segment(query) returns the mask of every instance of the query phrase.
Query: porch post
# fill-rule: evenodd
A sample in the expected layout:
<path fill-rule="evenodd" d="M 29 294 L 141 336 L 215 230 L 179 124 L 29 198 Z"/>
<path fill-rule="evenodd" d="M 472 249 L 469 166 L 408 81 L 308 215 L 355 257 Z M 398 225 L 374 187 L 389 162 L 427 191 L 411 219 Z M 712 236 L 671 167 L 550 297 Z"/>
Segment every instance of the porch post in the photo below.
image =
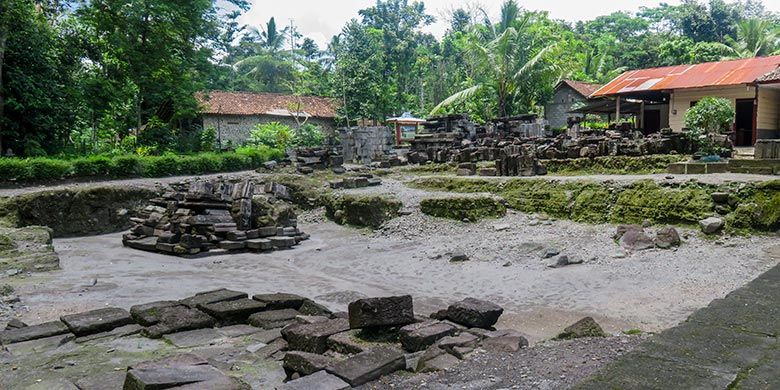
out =
<path fill-rule="evenodd" d="M 621 109 L 621 98 L 622 97 L 618 96 L 616 102 L 616 114 L 615 121 L 618 122 L 620 121 Z"/>
<path fill-rule="evenodd" d="M 644 99 L 640 104 L 640 111 L 638 123 L 639 123 L 638 127 L 643 130 L 645 130 L 644 127 L 645 103 Z"/>

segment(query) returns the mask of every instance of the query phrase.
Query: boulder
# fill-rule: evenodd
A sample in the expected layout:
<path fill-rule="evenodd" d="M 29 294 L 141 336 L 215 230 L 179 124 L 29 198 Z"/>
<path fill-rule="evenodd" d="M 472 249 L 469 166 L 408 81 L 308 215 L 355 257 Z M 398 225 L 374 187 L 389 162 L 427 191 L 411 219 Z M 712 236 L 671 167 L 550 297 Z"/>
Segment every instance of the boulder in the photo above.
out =
<path fill-rule="evenodd" d="M 248 319 L 248 323 L 253 326 L 266 329 L 281 328 L 295 322 L 296 317 L 300 315 L 299 311 L 292 309 L 283 309 L 279 310 L 273 310 L 260 312 L 250 315 Z"/>
<path fill-rule="evenodd" d="M 359 386 L 363 384 L 377 379 L 384 375 L 392 373 L 396 371 L 405 369 L 406 365 L 406 361 L 404 355 L 400 350 L 389 347 L 378 347 L 365 352 L 360 353 L 340 362 L 335 363 L 326 369 L 330 373 L 337 376 L 345 381 L 353 387 Z"/>
<path fill-rule="evenodd" d="M 215 318 L 222 324 L 226 324 L 245 323 L 250 315 L 265 310 L 266 306 L 265 303 L 246 298 L 241 299 L 198 305 L 198 309 L 203 311 Z"/>
<path fill-rule="evenodd" d="M 724 219 L 716 217 L 711 217 L 703 220 L 699 221 L 700 229 L 706 234 L 712 234 L 716 233 L 723 228 L 724 224 Z"/>
<path fill-rule="evenodd" d="M 615 234 L 613 235 L 613 239 L 617 241 L 618 240 L 620 240 L 627 231 L 643 231 L 643 230 L 642 226 L 634 224 L 623 224 L 617 226 Z"/>
<path fill-rule="evenodd" d="M 288 378 L 291 378 L 294 373 L 298 373 L 301 376 L 305 376 L 323 370 L 335 361 L 331 358 L 323 355 L 299 351 L 290 351 L 285 354 L 283 361 L 283 366 Z"/>
<path fill-rule="evenodd" d="M 653 248 L 655 245 L 652 238 L 647 235 L 641 230 L 627 230 L 622 236 L 619 241 L 621 246 L 626 249 L 636 251 L 648 249 Z"/>
<path fill-rule="evenodd" d="M 491 327 L 496 323 L 504 310 L 499 306 L 490 302 L 485 301 L 474 298 L 467 298 L 449 306 L 447 310 L 447 318 L 454 322 L 469 327 L 485 328 L 486 329 Z"/>
<path fill-rule="evenodd" d="M 557 338 L 562 339 L 570 339 L 586 337 L 606 337 L 607 335 L 596 321 L 591 317 L 586 317 L 565 328 L 563 332 L 558 335 Z"/>
<path fill-rule="evenodd" d="M 328 348 L 327 341 L 330 336 L 345 331 L 349 329 L 349 321 L 342 319 L 333 319 L 328 321 L 309 324 L 296 324 L 285 327 L 281 332 L 284 339 L 288 342 L 290 350 L 295 350 L 314 353 L 324 353 Z"/>
<path fill-rule="evenodd" d="M 411 324 L 403 327 L 399 330 L 400 341 L 404 349 L 411 352 L 422 351 L 443 337 L 450 336 L 457 332 L 457 328 L 451 325 L 437 321 L 430 321 Z"/>
<path fill-rule="evenodd" d="M 0 332 L 0 344 L 6 345 L 26 341 L 64 334 L 69 332 L 69 328 L 61 321 L 52 321 L 36 325 L 10 329 Z"/>
<path fill-rule="evenodd" d="M 345 390 L 350 388 L 351 386 L 336 376 L 328 373 L 325 371 L 319 371 L 311 375 L 305 376 L 295 380 L 288 382 L 277 388 L 279 390 Z"/>
<path fill-rule="evenodd" d="M 113 308 L 109 307 L 76 314 L 62 316 L 60 319 L 70 330 L 74 334 L 79 337 L 111 330 L 115 328 L 133 323 L 133 319 L 127 310 L 119 308 Z"/>
<path fill-rule="evenodd" d="M 677 230 L 673 227 L 663 227 L 657 231 L 656 236 L 654 240 L 656 246 L 663 249 L 667 249 L 681 244 L 681 239 Z"/>
<path fill-rule="evenodd" d="M 374 327 L 406 325 L 414 322 L 413 304 L 411 295 L 361 299 L 353 302 L 348 305 L 349 319 L 349 324 L 352 329 Z"/>

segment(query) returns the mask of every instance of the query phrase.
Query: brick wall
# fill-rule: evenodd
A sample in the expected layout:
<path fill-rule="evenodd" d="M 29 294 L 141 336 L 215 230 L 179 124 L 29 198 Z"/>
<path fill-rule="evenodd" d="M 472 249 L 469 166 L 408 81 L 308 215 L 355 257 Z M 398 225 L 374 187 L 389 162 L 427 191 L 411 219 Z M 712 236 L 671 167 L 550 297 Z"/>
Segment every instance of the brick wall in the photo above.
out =
<path fill-rule="evenodd" d="M 581 102 L 585 102 L 585 99 L 578 93 L 569 87 L 565 85 L 556 91 L 552 100 L 552 101 L 545 105 L 545 117 L 548 121 L 551 129 L 557 129 L 567 125 L 567 119 L 570 117 L 581 117 L 582 115 L 568 113 L 572 110 L 574 105 Z"/>

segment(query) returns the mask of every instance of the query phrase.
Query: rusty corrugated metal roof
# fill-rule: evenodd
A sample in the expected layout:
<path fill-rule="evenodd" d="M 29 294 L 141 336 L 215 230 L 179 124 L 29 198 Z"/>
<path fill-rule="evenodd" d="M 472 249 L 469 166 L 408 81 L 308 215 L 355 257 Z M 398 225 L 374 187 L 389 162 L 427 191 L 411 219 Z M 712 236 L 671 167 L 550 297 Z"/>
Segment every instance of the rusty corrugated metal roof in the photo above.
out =
<path fill-rule="evenodd" d="M 290 110 L 300 110 L 302 115 L 326 118 L 335 118 L 338 102 L 334 99 L 316 96 L 299 96 L 270 93 L 212 91 L 199 93 L 195 95 L 201 106 L 201 114 L 249 115 L 273 115 L 290 116 Z"/>
<path fill-rule="evenodd" d="M 657 91 L 718 86 L 729 86 L 754 83 L 761 77 L 773 72 L 780 67 L 780 56 L 772 56 L 697 64 L 693 65 L 684 65 L 629 71 L 622 74 L 592 94 L 591 97 L 600 97 L 650 91 Z"/>

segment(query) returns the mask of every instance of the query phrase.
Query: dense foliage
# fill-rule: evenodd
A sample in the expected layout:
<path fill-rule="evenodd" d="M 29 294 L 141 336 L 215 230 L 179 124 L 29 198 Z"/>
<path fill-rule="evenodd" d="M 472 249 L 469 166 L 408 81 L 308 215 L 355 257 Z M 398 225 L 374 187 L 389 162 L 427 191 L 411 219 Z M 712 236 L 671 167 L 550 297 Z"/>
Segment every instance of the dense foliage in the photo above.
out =
<path fill-rule="evenodd" d="M 421 117 L 430 113 L 467 112 L 478 120 L 540 111 L 557 81 L 564 77 L 603 83 L 627 69 L 766 55 L 779 52 L 778 15 L 766 10 L 760 0 L 685 0 L 679 5 L 663 4 L 634 13 L 620 12 L 574 23 L 551 19 L 547 13 L 524 9 L 515 0 L 506 0 L 499 15 L 489 15 L 477 6 L 458 8 L 443 16 L 450 24 L 441 40 L 424 31 L 435 19 L 420 0 L 377 0 L 375 4 L 359 11 L 325 47 L 319 47 L 311 38 L 303 37 L 293 25 L 281 27 L 273 17 L 258 26 L 242 26 L 237 20 L 249 7 L 248 0 L 88 0 L 55 1 L 39 0 L 5 0 L 0 3 L 0 152 L 26 156 L 69 154 L 132 153 L 146 155 L 211 151 L 214 147 L 213 136 L 198 126 L 195 92 L 214 89 L 277 92 L 300 95 L 314 94 L 338 98 L 342 123 L 354 123 L 360 119 L 379 120 L 408 111 Z"/>

